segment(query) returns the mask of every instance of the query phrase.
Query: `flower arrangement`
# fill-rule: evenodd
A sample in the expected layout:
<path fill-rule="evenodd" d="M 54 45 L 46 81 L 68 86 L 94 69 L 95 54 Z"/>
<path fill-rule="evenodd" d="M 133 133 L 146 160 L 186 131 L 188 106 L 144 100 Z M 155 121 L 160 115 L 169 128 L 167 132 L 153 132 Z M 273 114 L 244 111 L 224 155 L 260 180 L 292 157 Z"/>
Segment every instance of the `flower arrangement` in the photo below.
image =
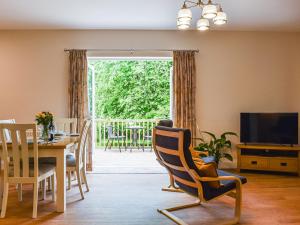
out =
<path fill-rule="evenodd" d="M 38 125 L 42 125 L 43 127 L 43 131 L 42 136 L 45 141 L 48 141 L 49 135 L 49 127 L 53 125 L 53 114 L 50 112 L 40 112 L 35 115 L 35 119 Z"/>

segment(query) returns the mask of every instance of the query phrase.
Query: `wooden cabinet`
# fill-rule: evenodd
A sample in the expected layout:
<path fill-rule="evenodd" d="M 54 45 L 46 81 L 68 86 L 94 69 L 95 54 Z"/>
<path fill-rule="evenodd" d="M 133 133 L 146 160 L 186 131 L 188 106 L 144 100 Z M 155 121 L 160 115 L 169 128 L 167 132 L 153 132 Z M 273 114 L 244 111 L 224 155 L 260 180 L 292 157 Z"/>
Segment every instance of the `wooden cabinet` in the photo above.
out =
<path fill-rule="evenodd" d="M 244 169 L 249 170 L 275 171 L 279 172 L 283 172 L 298 173 L 300 176 L 300 146 L 291 147 L 291 146 L 252 145 L 245 145 L 241 144 L 237 145 L 238 151 L 238 170 Z"/>
<path fill-rule="evenodd" d="M 247 169 L 267 169 L 269 164 L 267 159 L 263 158 L 260 157 L 260 158 L 252 156 L 246 156 L 241 158 L 241 167 Z"/>

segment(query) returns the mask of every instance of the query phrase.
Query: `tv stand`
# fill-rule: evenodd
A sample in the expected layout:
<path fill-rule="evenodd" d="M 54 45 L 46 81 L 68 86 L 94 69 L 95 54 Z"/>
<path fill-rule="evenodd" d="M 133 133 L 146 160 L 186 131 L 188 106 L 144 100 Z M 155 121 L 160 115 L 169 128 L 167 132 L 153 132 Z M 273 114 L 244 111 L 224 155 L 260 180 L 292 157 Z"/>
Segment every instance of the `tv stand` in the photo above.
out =
<path fill-rule="evenodd" d="M 238 144 L 237 147 L 238 148 L 237 155 L 237 167 L 238 171 L 243 170 L 249 170 L 272 171 L 292 173 L 297 173 L 300 177 L 300 146 L 287 146 L 265 145 Z"/>

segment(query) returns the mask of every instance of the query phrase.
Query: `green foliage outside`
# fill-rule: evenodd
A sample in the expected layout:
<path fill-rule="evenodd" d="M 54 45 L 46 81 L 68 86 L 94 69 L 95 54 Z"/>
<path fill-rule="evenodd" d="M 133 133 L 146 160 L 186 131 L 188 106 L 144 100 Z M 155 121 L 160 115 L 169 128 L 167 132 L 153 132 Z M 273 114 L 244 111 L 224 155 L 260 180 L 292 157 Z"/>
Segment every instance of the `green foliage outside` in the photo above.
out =
<path fill-rule="evenodd" d="M 124 60 L 91 60 L 89 63 L 89 94 L 91 97 L 92 89 L 92 81 L 91 76 L 93 67 L 95 72 L 95 113 L 96 118 L 100 118 L 104 119 L 108 118 L 113 119 L 142 119 L 165 118 L 169 118 L 170 95 L 170 69 L 172 66 L 172 61 L 166 60 L 138 60 L 134 61 Z"/>

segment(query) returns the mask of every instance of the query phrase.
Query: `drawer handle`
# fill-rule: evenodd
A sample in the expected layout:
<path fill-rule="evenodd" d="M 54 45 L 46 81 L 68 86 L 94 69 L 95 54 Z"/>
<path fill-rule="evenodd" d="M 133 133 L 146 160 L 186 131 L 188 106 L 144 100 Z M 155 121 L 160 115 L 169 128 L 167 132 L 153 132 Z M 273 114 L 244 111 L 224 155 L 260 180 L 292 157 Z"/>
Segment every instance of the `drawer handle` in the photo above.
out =
<path fill-rule="evenodd" d="M 253 165 L 257 165 L 257 161 L 251 161 L 252 166 Z"/>
<path fill-rule="evenodd" d="M 287 166 L 287 163 L 285 161 L 284 163 L 280 163 L 281 166 Z"/>

